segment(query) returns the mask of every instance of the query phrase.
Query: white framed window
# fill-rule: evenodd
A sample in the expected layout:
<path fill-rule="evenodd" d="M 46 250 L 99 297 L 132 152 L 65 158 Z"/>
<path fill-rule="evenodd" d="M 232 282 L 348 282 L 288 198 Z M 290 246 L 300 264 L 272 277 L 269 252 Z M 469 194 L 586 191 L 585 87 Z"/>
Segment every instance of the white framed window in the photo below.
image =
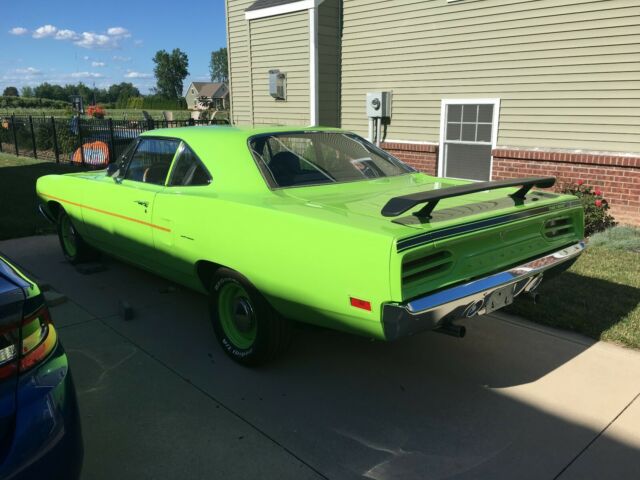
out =
<path fill-rule="evenodd" d="M 491 179 L 492 165 L 492 151 L 496 146 L 499 122 L 500 98 L 485 98 L 483 99 L 442 99 L 441 106 L 440 141 L 438 171 L 439 176 L 483 181 Z"/>

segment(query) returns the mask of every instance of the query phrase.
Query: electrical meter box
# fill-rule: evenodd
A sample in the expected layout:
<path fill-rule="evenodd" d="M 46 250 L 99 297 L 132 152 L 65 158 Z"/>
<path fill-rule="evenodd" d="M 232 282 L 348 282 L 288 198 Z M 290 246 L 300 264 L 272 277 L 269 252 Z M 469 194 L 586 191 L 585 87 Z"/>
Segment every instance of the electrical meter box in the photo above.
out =
<path fill-rule="evenodd" d="M 269 92 L 271 96 L 277 100 L 286 100 L 286 74 L 279 71 L 281 70 L 273 69 L 275 70 L 269 70 Z"/>
<path fill-rule="evenodd" d="M 382 91 L 380 92 L 371 92 L 367 93 L 367 116 L 370 118 L 386 118 L 391 117 L 391 111 L 392 91 Z"/>

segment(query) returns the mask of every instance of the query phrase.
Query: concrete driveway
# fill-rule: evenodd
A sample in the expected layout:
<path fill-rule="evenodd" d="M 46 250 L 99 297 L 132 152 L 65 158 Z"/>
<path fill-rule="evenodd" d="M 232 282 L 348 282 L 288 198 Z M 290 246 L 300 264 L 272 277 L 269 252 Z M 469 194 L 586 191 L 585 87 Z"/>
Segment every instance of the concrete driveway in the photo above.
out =
<path fill-rule="evenodd" d="M 535 479 L 640 479 L 640 353 L 535 325 L 500 314 L 467 322 L 467 337 L 462 340 L 430 333 L 387 344 L 326 330 L 301 327 L 297 329 L 293 347 L 283 359 L 255 371 L 232 364 L 218 347 L 209 323 L 205 298 L 150 274 L 108 258 L 104 272 L 83 275 L 63 260 L 55 236 L 43 236 L 0 242 L 0 250 L 69 299 L 51 310 L 69 355 L 79 395 L 86 451 L 84 479 L 248 479 L 365 478 L 380 479 Z M 135 310 L 135 317 L 127 322 L 118 315 L 119 299 L 127 300 Z"/>

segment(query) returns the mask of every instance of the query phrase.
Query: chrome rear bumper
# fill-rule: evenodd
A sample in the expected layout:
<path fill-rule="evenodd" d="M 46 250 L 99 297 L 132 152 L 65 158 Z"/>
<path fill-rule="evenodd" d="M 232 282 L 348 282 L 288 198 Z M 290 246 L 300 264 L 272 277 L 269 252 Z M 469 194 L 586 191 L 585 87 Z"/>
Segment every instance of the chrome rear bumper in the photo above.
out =
<path fill-rule="evenodd" d="M 567 268 L 585 249 L 584 241 L 575 244 L 504 271 L 403 303 L 390 303 L 383 306 L 382 320 L 386 340 L 392 340 L 426 330 L 435 329 L 447 323 L 457 319 L 479 315 L 495 310 L 495 305 L 488 305 L 493 293 L 500 290 L 513 297 L 533 290 L 538 286 L 545 272 L 558 267 Z"/>

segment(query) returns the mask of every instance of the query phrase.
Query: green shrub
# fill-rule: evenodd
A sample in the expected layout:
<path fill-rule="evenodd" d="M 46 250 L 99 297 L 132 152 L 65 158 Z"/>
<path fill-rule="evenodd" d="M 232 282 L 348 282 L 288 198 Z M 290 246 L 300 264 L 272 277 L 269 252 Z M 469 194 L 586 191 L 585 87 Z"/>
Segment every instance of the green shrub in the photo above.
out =
<path fill-rule="evenodd" d="M 60 155 L 69 155 L 73 153 L 77 147 L 78 141 L 78 136 L 72 132 L 71 125 L 71 120 L 56 120 L 56 130 Z"/>
<path fill-rule="evenodd" d="M 5 96 L 0 96 L 0 108 L 7 109 L 15 108 L 19 109 L 22 108 L 51 108 L 64 109 L 71 108 L 71 104 L 68 102 L 58 100 L 54 100 L 42 98 L 21 97 Z"/>
<path fill-rule="evenodd" d="M 54 148 L 53 129 L 50 121 L 43 122 L 39 122 L 34 126 L 36 139 L 36 146 L 38 150 L 51 150 Z"/>
<path fill-rule="evenodd" d="M 583 180 L 579 180 L 575 183 L 567 184 L 561 192 L 568 194 L 575 195 L 581 200 L 585 215 L 585 235 L 589 237 L 594 233 L 601 232 L 616 225 L 614 217 L 608 213 L 610 207 L 608 201 L 604 198 L 604 194 L 599 188 L 587 185 Z"/>
<path fill-rule="evenodd" d="M 616 250 L 624 250 L 640 252 L 640 229 L 626 226 L 617 226 L 595 234 L 589 239 L 589 246 L 596 246 Z"/>

